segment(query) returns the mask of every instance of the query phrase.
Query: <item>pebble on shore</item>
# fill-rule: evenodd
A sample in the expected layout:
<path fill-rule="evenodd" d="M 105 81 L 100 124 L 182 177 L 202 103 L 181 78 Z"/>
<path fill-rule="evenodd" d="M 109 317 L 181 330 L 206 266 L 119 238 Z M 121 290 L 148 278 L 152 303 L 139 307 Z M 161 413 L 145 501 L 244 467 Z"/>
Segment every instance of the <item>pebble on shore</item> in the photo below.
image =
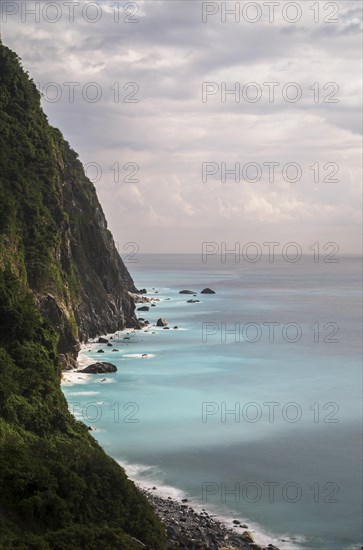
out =
<path fill-rule="evenodd" d="M 180 503 L 168 497 L 167 499 L 158 496 L 154 493 L 156 486 L 151 489 L 141 489 L 142 493 L 146 496 L 165 526 L 167 534 L 168 546 L 171 550 L 177 549 L 196 550 L 267 550 L 278 549 L 272 545 L 266 546 L 265 548 L 257 544 L 253 541 L 253 537 L 250 531 L 245 531 L 241 535 L 216 520 L 204 510 L 200 514 L 187 504 L 188 499 L 183 499 Z"/>

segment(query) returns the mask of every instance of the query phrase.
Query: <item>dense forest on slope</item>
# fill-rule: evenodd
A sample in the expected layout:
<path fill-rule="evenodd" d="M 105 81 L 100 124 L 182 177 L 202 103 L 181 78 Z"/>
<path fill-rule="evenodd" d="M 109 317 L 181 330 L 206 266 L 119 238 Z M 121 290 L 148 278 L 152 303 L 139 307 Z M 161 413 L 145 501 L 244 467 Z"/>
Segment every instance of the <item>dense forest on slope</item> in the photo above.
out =
<path fill-rule="evenodd" d="M 117 252 L 92 184 L 85 176 L 76 154 L 63 139 L 61 133 L 49 125 L 40 105 L 40 96 L 34 84 L 23 70 L 16 54 L 0 43 L 0 465 L 0 549 L 64 550 L 137 549 L 142 547 L 164 549 L 164 531 L 149 505 L 115 461 L 106 455 L 90 434 L 86 426 L 71 415 L 60 387 L 61 369 L 72 365 L 78 349 L 79 341 L 106 331 L 136 325 L 133 301 L 128 292 L 135 290 L 133 282 Z"/>

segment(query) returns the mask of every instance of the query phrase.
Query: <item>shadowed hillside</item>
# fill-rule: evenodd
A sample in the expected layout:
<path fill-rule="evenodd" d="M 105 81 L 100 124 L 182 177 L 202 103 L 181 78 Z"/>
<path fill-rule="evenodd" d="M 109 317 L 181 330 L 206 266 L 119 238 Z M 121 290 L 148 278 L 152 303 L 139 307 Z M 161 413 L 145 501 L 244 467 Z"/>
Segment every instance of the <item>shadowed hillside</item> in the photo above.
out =
<path fill-rule="evenodd" d="M 164 532 L 148 503 L 114 460 L 107 456 L 90 435 L 85 425 L 72 417 L 60 387 L 61 369 L 74 365 L 80 341 L 99 334 L 138 324 L 134 315 L 134 303 L 128 292 L 135 290 L 133 282 L 116 249 L 92 184 L 86 177 L 76 154 L 63 139 L 60 132 L 49 125 L 40 105 L 40 96 L 34 84 L 23 70 L 16 55 L 0 43 L 0 464 L 0 549 L 64 550 L 141 549 L 140 540 L 149 548 L 164 549 Z"/>

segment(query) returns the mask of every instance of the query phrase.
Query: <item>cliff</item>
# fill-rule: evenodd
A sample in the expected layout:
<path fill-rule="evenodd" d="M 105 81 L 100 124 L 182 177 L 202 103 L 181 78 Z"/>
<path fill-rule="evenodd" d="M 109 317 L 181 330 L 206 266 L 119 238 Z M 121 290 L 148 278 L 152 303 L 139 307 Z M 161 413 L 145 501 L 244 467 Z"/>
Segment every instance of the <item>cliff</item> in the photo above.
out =
<path fill-rule="evenodd" d="M 114 549 L 164 548 L 164 532 L 151 507 L 118 465 L 108 457 L 90 435 L 85 425 L 71 417 L 59 383 L 62 369 L 74 365 L 80 341 L 106 332 L 137 325 L 130 291 L 135 291 L 134 284 L 116 249 L 92 183 L 86 178 L 81 163 L 60 132 L 49 125 L 40 105 L 40 96 L 34 84 L 23 70 L 16 55 L 0 42 L 0 464 L 0 548 L 45 550 Z"/>
<path fill-rule="evenodd" d="M 60 335 L 58 347 L 65 368 L 73 365 L 79 342 L 102 333 L 137 325 L 133 301 L 128 292 L 137 290 L 117 251 L 93 185 L 85 176 L 83 168 L 75 153 L 58 130 L 49 125 L 40 105 L 40 96 L 34 84 L 22 70 L 16 56 L 1 45 L 0 60 L 1 113 L 0 152 L 1 171 L 0 176 L 1 193 L 0 210 L 0 268 L 9 267 L 34 294 L 42 314 L 50 320 Z"/>

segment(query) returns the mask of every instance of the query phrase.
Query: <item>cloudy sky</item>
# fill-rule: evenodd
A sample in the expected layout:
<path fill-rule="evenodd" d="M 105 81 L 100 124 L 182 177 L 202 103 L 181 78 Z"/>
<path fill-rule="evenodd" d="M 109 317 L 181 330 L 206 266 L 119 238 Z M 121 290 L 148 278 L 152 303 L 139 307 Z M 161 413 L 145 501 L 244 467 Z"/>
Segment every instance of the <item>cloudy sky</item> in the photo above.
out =
<path fill-rule="evenodd" d="M 95 185 L 110 226 L 121 252 L 127 242 L 136 242 L 140 252 L 201 252 L 202 242 L 226 243 L 232 249 L 235 242 L 298 242 L 305 253 L 313 243 L 337 242 L 342 252 L 360 252 L 361 189 L 361 1 L 352 1 L 208 2 L 183 0 L 123 2 L 58 1 L 38 3 L 39 14 L 30 14 L 36 2 L 2 1 L 2 40 L 22 58 L 23 65 L 43 91 L 43 106 L 52 125 L 59 127 L 84 164 Z M 236 13 L 225 13 L 235 6 Z"/>

